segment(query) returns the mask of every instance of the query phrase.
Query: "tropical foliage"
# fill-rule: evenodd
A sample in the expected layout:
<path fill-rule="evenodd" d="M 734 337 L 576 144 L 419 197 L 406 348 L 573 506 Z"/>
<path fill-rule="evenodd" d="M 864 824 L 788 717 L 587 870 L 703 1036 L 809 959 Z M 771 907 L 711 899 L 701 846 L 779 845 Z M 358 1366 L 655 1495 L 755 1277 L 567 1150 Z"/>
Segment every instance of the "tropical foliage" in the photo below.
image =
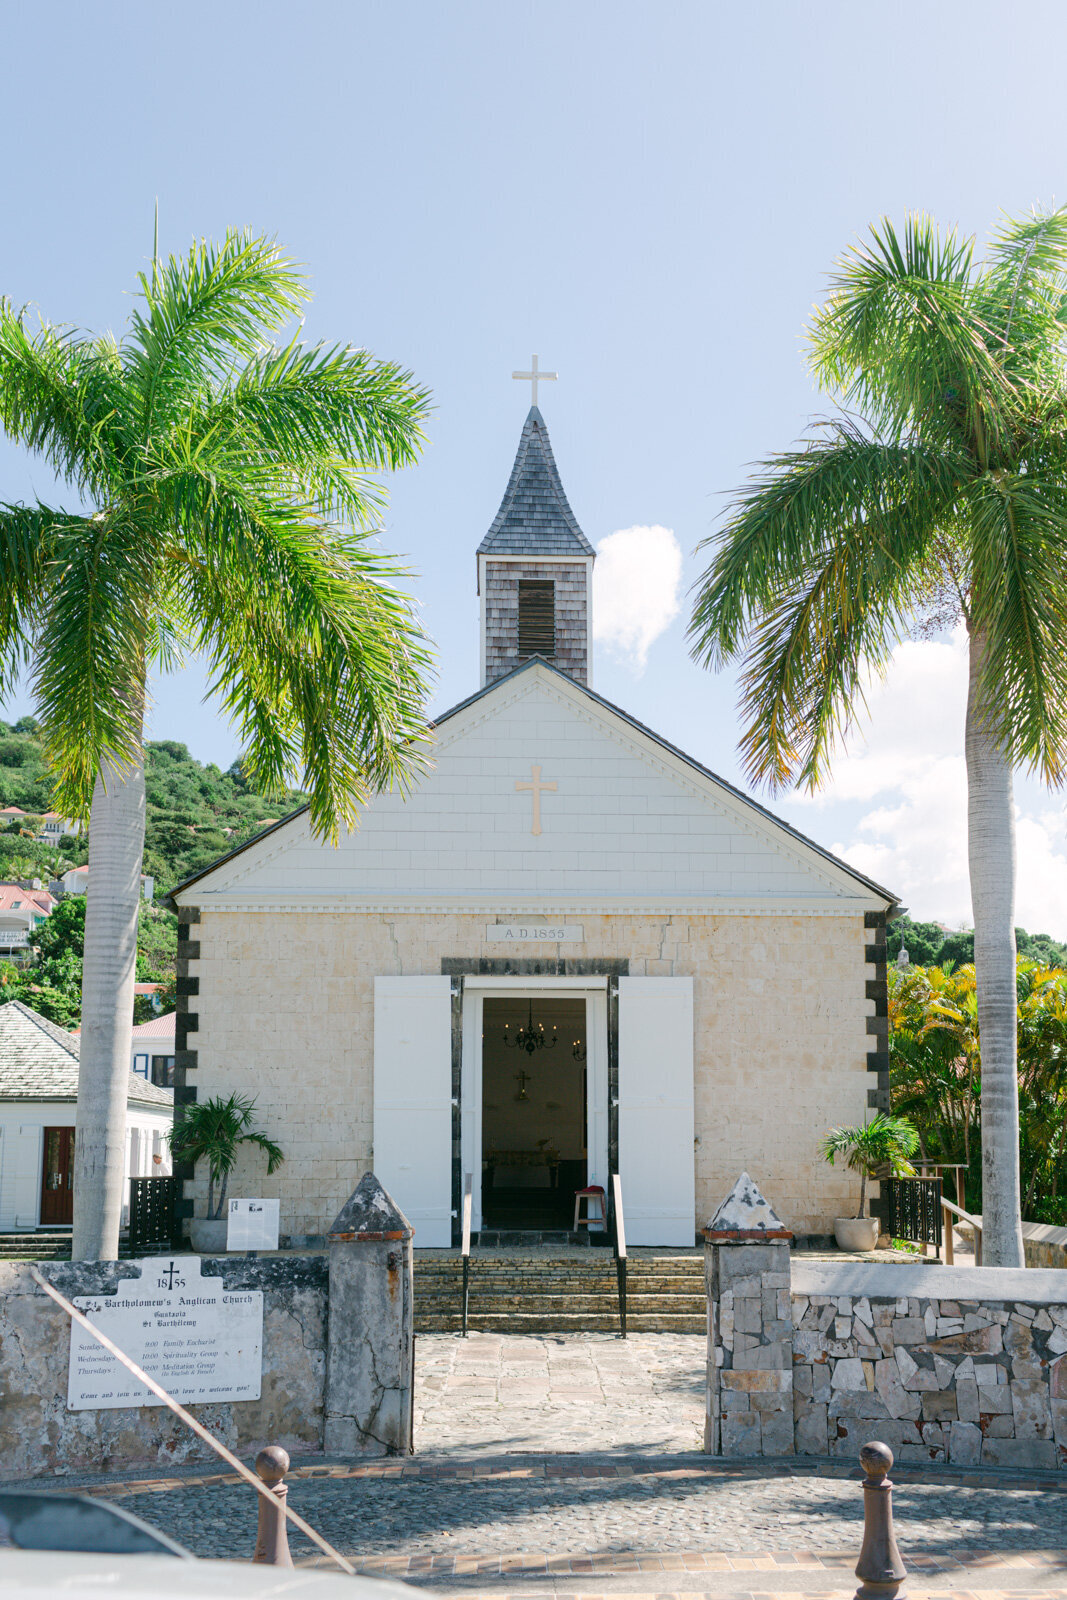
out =
<path fill-rule="evenodd" d="M 969 692 L 966 719 L 971 894 L 974 914 L 978 1020 L 984 1055 L 984 1240 L 989 1264 L 1022 1266 L 1014 997 L 1014 819 L 1011 769 L 1020 763 L 1058 786 L 1067 767 L 1067 208 L 1003 221 L 983 261 L 972 240 L 916 215 L 900 231 L 885 219 L 841 258 L 810 329 L 810 362 L 816 381 L 842 405 L 803 445 L 767 459 L 730 510 L 699 588 L 690 628 L 695 655 L 709 666 L 741 659 L 742 753 L 750 777 L 773 786 L 822 783 L 835 751 L 864 710 L 867 684 L 887 669 L 895 645 L 911 633 L 963 623 L 969 642 Z"/>
<path fill-rule="evenodd" d="M 864 1125 L 834 1127 L 823 1139 L 822 1156 L 832 1167 L 840 1155 L 850 1170 L 860 1173 L 859 1205 L 856 1215 L 860 1219 L 866 1215 L 866 1188 L 869 1177 L 902 1177 L 914 1175 L 914 1169 L 909 1159 L 919 1147 L 919 1136 L 907 1118 L 879 1112 Z"/>
<path fill-rule="evenodd" d="M 171 1152 L 178 1160 L 207 1163 L 209 1181 L 207 1207 L 208 1218 L 215 1220 L 221 1218 L 227 1195 L 229 1178 L 236 1165 L 242 1144 L 251 1144 L 267 1155 L 267 1174 L 271 1176 L 285 1159 L 282 1148 L 266 1135 L 252 1127 L 255 1101 L 251 1098 L 235 1093 L 224 1100 L 220 1095 L 188 1106 L 181 1121 L 175 1125 L 170 1135 Z"/>
<path fill-rule="evenodd" d="M 245 762 L 238 760 L 225 770 L 196 761 L 182 742 L 166 740 L 145 743 L 146 825 L 143 870 L 155 878 L 157 894 L 166 893 L 173 885 L 254 836 L 265 824 L 299 807 L 306 797 L 290 787 L 268 798 L 251 781 Z M 41 811 L 53 809 L 53 781 L 47 767 L 39 723 L 27 716 L 12 728 L 0 722 L 0 805 L 16 805 L 28 811 L 32 801 Z M 0 833 L 0 876 L 27 876 L 13 871 L 18 859 L 34 864 L 34 875 L 48 879 L 71 865 L 84 864 L 88 854 L 88 839 L 66 837 L 56 849 L 36 840 L 36 830 L 16 821 Z"/>
<path fill-rule="evenodd" d="M 81 1016 L 86 897 L 78 895 L 65 897 L 32 935 L 33 964 L 0 963 L 0 1003 L 16 998 L 64 1028 L 79 1028 Z M 133 1023 L 148 1021 L 155 1013 L 174 1011 L 177 950 L 177 916 L 160 908 L 141 903 L 137 932 L 136 982 L 162 985 L 155 996 L 137 995 L 134 1000 Z"/>
<path fill-rule="evenodd" d="M 951 970 L 936 966 L 889 970 L 889 1005 L 892 1100 L 894 1111 L 915 1122 L 924 1159 L 964 1164 L 967 1168 L 962 1203 L 967 1210 L 982 1212 L 982 1171 L 978 1156 L 981 1130 L 982 1070 L 974 966 L 967 963 Z M 1017 964 L 1018 1069 L 1024 1217 L 1038 1221 L 1067 1221 L 1067 971 L 1022 957 Z"/>

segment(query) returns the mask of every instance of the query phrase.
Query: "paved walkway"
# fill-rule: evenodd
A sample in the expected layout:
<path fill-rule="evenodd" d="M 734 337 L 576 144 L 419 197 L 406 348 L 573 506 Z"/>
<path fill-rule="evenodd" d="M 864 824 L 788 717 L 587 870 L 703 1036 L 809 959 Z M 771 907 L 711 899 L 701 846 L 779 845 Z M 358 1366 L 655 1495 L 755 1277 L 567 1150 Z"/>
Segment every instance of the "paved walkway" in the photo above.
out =
<path fill-rule="evenodd" d="M 706 1338 L 688 1334 L 631 1334 L 625 1342 L 613 1334 L 509 1335 L 471 1333 L 466 1339 L 454 1334 L 419 1334 L 416 1345 L 416 1447 L 419 1454 L 461 1454 L 465 1456 L 523 1452 L 684 1451 L 702 1448 Z"/>

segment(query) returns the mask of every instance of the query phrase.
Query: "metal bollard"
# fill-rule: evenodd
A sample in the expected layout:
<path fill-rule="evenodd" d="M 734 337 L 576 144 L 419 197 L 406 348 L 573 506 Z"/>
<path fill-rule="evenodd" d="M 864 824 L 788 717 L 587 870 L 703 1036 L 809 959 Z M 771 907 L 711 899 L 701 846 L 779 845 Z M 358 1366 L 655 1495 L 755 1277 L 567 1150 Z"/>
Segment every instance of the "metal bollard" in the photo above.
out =
<path fill-rule="evenodd" d="M 271 1490 L 277 1504 L 273 1505 L 262 1495 L 257 1495 L 259 1510 L 256 1544 L 253 1563 L 292 1567 L 293 1563 L 288 1544 L 285 1505 L 287 1498 L 287 1487 L 282 1481 L 291 1464 L 288 1453 L 280 1447 L 271 1446 L 259 1451 L 254 1464 L 257 1475 Z"/>
<path fill-rule="evenodd" d="M 890 1600 L 904 1593 L 905 1568 L 895 1539 L 892 1508 L 892 1484 L 887 1477 L 894 1460 L 891 1450 L 883 1442 L 868 1442 L 861 1450 L 859 1460 L 866 1474 L 863 1481 L 864 1501 L 864 1530 L 861 1550 L 855 1571 L 861 1581 L 854 1600 Z"/>

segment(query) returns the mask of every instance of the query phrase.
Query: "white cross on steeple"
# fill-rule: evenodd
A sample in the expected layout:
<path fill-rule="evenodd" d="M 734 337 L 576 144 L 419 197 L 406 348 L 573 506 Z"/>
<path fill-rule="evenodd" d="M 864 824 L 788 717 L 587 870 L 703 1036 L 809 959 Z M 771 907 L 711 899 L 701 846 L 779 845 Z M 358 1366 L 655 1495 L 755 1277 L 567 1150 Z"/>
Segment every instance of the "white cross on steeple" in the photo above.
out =
<path fill-rule="evenodd" d="M 556 372 L 540 371 L 538 367 L 538 357 L 535 353 L 532 358 L 532 371 L 513 371 L 512 375 L 513 379 L 526 380 L 532 381 L 532 405 L 537 408 L 538 402 L 538 381 L 550 380 L 555 381 L 559 377 Z"/>

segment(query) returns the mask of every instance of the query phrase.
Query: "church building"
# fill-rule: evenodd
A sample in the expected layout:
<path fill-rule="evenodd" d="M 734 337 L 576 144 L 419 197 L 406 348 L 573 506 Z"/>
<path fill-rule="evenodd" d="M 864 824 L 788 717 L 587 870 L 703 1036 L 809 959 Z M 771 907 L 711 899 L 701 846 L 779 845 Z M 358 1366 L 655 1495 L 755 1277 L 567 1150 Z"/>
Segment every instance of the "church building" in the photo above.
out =
<path fill-rule="evenodd" d="M 894 897 L 594 691 L 590 599 L 595 555 L 566 498 L 540 410 L 530 409 L 501 507 L 477 551 L 482 686 L 434 723 L 431 766 L 412 793 L 376 796 L 337 848 L 316 841 L 301 810 L 175 889 L 180 919 L 176 1099 L 240 1092 L 255 1097 L 257 1124 L 282 1146 L 287 1160 L 270 1179 L 251 1153 L 231 1182 L 231 1194 L 280 1196 L 282 1238 L 299 1246 L 320 1239 L 364 1172 L 372 1169 L 414 1225 L 416 1247 L 448 1247 L 457 1243 L 466 1175 L 472 1179 L 474 1229 L 483 1236 L 572 1229 L 576 1191 L 620 1178 L 627 1237 L 633 1245 L 686 1246 L 746 1168 L 796 1235 L 827 1235 L 857 1204 L 852 1174 L 820 1158 L 824 1132 L 889 1104 L 884 930 Z M 205 1182 L 186 1183 L 202 1213 Z"/>

